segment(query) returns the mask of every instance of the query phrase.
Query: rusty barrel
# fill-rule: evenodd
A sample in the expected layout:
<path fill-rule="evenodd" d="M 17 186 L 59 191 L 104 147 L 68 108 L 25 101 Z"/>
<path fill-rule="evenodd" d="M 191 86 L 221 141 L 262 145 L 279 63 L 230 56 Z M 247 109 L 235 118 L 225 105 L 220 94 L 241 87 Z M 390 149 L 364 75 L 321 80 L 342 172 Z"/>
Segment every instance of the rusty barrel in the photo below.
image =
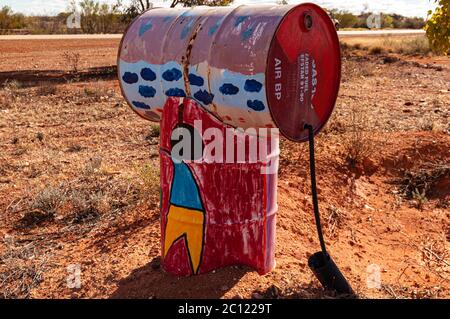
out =
<path fill-rule="evenodd" d="M 155 8 L 139 16 L 128 28 L 122 40 L 118 58 L 118 68 L 121 88 L 128 103 L 139 115 L 151 121 L 160 121 L 166 97 L 191 97 L 225 124 L 242 128 L 267 128 L 278 127 L 284 136 L 294 141 L 306 141 L 308 134 L 304 127 L 306 123 L 312 125 L 317 133 L 325 124 L 331 115 L 337 98 L 340 83 L 341 67 L 339 40 L 333 23 L 325 11 L 315 4 L 302 4 L 294 6 L 260 5 L 229 7 L 203 7 L 172 9 L 166 8 Z"/>

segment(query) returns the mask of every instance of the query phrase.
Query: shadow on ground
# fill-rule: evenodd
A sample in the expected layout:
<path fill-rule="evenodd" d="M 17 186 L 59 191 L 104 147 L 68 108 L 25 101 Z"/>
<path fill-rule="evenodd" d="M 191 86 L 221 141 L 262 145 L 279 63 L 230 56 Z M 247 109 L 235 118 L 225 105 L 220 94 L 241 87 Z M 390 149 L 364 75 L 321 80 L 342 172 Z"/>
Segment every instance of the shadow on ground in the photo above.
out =
<path fill-rule="evenodd" d="M 13 79 L 21 83 L 22 87 L 28 87 L 41 86 L 48 83 L 58 84 L 61 83 L 66 83 L 73 80 L 82 81 L 105 79 L 115 79 L 117 76 L 117 66 L 106 66 L 104 67 L 96 67 L 76 72 L 72 72 L 59 70 L 30 70 L 16 71 L 0 72 L 0 85 L 4 85 L 8 81 Z"/>
<path fill-rule="evenodd" d="M 165 299 L 184 299 L 188 298 L 197 299 L 218 299 L 222 297 L 235 285 L 236 285 L 245 274 L 252 271 L 250 268 L 238 266 L 228 267 L 215 272 L 197 276 L 179 278 L 172 276 L 161 269 L 159 265 L 159 257 L 148 264 L 135 270 L 126 278 L 119 281 L 117 290 L 109 297 L 112 299 L 146 299 L 150 298 Z"/>

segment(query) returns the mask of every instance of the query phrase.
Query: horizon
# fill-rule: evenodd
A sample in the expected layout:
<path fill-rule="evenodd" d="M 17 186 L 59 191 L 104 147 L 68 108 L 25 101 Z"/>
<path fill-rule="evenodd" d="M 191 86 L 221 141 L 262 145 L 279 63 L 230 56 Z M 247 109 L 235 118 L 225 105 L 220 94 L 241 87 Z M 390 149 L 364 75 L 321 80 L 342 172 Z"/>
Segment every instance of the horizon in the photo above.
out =
<path fill-rule="evenodd" d="M 345 1 L 337 0 L 312 0 L 308 1 L 292 0 L 288 4 L 296 4 L 304 2 L 310 2 L 315 3 L 329 9 L 346 10 L 354 14 L 359 14 L 363 12 L 367 12 L 393 14 L 398 14 L 407 17 L 414 17 L 427 18 L 427 11 L 435 8 L 435 3 L 429 0 L 415 0 L 416 4 L 412 4 L 410 0 L 382 0 L 372 3 L 355 0 L 349 0 Z M 32 0 L 28 1 L 16 0 L 0 0 L 0 7 L 9 6 L 15 12 L 21 13 L 31 16 L 53 16 L 63 12 L 67 12 L 70 0 L 55 0 L 51 1 L 41 0 Z M 275 4 L 276 0 L 269 1 L 267 0 L 234 0 L 233 6 L 244 4 Z M 159 6 L 170 7 L 171 1 L 160 1 L 152 1 L 155 6 Z M 98 2 L 113 4 L 117 0 L 101 0 Z M 123 0 L 124 5 L 128 4 L 131 0 Z"/>

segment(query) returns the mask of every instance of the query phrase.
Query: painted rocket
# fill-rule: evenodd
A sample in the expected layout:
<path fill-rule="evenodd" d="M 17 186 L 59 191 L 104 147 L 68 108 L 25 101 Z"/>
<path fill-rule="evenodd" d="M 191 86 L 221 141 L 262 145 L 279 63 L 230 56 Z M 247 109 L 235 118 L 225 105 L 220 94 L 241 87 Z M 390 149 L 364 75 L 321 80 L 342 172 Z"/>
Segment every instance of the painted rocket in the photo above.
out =
<path fill-rule="evenodd" d="M 170 205 L 167 217 L 167 222 L 165 226 L 164 253 L 165 258 L 176 241 L 183 240 L 186 247 L 192 274 L 197 274 L 201 259 L 203 247 L 205 224 L 205 212 L 200 195 L 200 191 L 189 167 L 184 162 L 178 163 L 174 163 L 174 174 L 172 182 L 172 187 L 170 195 Z"/>

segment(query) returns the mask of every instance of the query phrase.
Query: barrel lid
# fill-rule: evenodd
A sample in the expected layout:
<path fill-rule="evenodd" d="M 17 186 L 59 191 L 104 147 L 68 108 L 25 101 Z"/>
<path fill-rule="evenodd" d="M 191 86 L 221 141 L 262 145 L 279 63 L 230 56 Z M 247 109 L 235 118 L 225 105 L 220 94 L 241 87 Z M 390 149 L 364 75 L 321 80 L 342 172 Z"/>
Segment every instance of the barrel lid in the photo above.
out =
<path fill-rule="evenodd" d="M 335 27 L 327 13 L 317 5 L 311 4 L 302 4 L 292 9 L 282 20 L 273 39 L 269 50 L 266 75 L 267 85 L 267 95 L 270 111 L 275 124 L 279 127 L 281 134 L 293 141 L 302 142 L 308 140 L 308 132 L 304 127 L 306 123 L 312 125 L 316 134 L 322 129 L 332 114 L 339 90 L 341 74 L 341 61 L 339 41 Z"/>

